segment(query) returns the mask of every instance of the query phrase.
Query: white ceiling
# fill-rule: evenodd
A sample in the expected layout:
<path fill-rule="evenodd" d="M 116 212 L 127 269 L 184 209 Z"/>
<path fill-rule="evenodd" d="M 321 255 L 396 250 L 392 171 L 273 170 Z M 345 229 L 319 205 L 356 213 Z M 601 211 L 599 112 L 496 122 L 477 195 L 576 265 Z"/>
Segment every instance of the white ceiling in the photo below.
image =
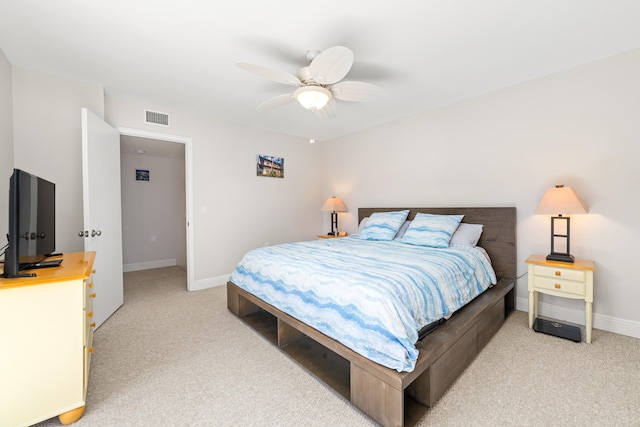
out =
<path fill-rule="evenodd" d="M 185 145 L 181 143 L 178 143 L 146 138 L 121 135 L 120 140 L 120 149 L 121 155 L 145 156 L 166 158 L 173 159 L 184 159 L 185 153 Z"/>
<path fill-rule="evenodd" d="M 172 0 L 0 0 L 0 47 L 13 65 L 103 85 L 107 94 L 139 98 L 152 104 L 202 112 L 203 116 L 319 140 L 326 140 L 542 76 L 628 50 L 640 48 L 640 1 L 634 0 L 388 0 L 260 1 Z M 268 98 L 291 91 L 291 87 L 256 77 L 234 66 L 238 62 L 249 62 L 294 73 L 305 64 L 305 52 L 310 49 L 322 49 L 341 44 L 355 51 L 355 64 L 345 80 L 359 80 L 377 84 L 389 93 L 383 100 L 369 103 L 339 102 L 337 118 L 321 120 L 295 103 L 267 112 L 257 112 L 255 107 Z"/>

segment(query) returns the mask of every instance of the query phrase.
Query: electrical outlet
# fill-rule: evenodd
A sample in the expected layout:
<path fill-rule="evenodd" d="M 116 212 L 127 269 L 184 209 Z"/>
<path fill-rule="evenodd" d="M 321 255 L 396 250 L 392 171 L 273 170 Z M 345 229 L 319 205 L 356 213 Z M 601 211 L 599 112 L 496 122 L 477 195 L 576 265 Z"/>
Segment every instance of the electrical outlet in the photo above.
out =
<path fill-rule="evenodd" d="M 150 242 L 155 243 L 157 242 L 157 237 L 154 233 L 154 235 L 151 235 L 150 240 Z"/>

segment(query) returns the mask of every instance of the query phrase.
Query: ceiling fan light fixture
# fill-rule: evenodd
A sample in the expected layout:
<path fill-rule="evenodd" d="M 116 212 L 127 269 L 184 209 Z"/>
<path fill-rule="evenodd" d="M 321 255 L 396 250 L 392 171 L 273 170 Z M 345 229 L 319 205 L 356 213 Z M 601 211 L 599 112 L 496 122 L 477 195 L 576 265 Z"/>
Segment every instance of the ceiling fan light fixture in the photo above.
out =
<path fill-rule="evenodd" d="M 328 103 L 331 98 L 331 92 L 325 88 L 320 86 L 304 86 L 299 88 L 294 92 L 294 96 L 299 103 L 305 108 L 312 111 L 316 111 L 321 109 Z"/>

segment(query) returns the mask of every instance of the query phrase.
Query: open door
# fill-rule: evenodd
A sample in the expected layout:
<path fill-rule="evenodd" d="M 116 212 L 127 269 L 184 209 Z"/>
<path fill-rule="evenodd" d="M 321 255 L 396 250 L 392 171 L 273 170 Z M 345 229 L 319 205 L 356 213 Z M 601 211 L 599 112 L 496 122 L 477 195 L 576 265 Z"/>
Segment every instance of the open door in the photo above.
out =
<path fill-rule="evenodd" d="M 120 135 L 118 131 L 86 108 L 82 108 L 82 159 L 83 181 L 83 215 L 84 227 L 81 233 L 84 240 L 84 251 L 96 251 L 94 283 L 96 298 L 94 302 L 94 317 L 97 328 L 123 304 L 122 238 L 121 211 L 120 154 Z"/>

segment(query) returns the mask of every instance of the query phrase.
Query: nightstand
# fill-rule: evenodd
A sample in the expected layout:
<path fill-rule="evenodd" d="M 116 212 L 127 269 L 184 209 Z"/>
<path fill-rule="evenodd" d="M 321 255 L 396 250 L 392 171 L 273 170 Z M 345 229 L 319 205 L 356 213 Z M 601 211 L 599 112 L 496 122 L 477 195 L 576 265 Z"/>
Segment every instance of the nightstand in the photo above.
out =
<path fill-rule="evenodd" d="M 593 285 L 593 273 L 595 269 L 595 262 L 590 260 L 576 258 L 574 263 L 568 263 L 552 261 L 547 261 L 544 255 L 532 255 L 525 262 L 529 264 L 528 269 L 529 315 L 529 327 L 532 328 L 538 311 L 538 292 L 564 298 L 581 299 L 585 300 L 585 328 L 586 342 L 591 344 L 592 322 Z"/>

